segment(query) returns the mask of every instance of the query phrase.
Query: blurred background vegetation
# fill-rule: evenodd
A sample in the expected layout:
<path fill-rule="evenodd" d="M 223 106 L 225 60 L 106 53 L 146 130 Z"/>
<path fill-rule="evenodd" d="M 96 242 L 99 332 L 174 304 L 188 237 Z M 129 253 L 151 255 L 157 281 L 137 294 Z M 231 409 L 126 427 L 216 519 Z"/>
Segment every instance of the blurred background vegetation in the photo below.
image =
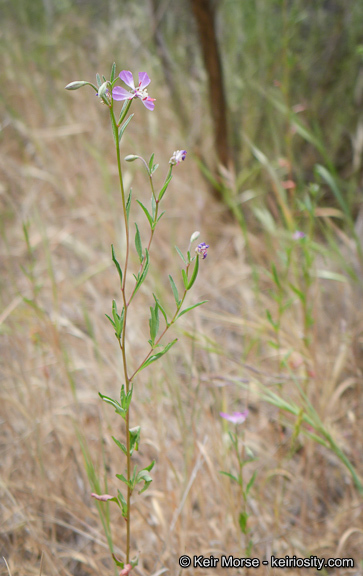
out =
<path fill-rule="evenodd" d="M 122 245 L 115 165 L 105 112 L 90 89 L 68 94 L 63 87 L 73 80 L 95 81 L 96 72 L 107 76 L 114 60 L 118 70 L 147 71 L 152 80 L 148 94 L 157 99 L 155 113 L 138 110 L 125 139 L 125 153 L 152 154 L 167 161 L 174 149 L 188 149 L 188 157 L 173 181 L 174 188 L 166 198 L 168 213 L 155 246 L 153 281 L 161 292 L 168 292 L 162 277 L 165 269 L 177 270 L 169 246 L 186 244 L 193 230 L 200 229 L 211 248 L 196 288 L 196 298 L 210 301 L 179 329 L 179 344 L 162 367 L 142 377 L 139 414 L 148 441 L 142 462 L 158 455 L 153 492 L 138 505 L 134 547 L 142 553 L 138 574 L 162 574 L 165 567 L 177 574 L 177 559 L 181 553 L 244 554 L 252 538 L 252 557 L 287 554 L 354 557 L 358 574 L 362 573 L 361 463 L 363 414 L 362 398 L 363 340 L 362 292 L 363 184 L 363 2 L 351 0 L 139 0 L 31 0 L 0 0 L 0 333 L 1 453 L 0 556 L 6 557 L 12 574 L 39 574 L 42 552 L 45 574 L 82 575 L 113 571 L 102 526 L 118 526 L 118 518 L 100 508 L 101 523 L 89 495 L 91 489 L 105 489 L 121 469 L 109 440 L 113 419 L 97 400 L 97 393 L 119 385 L 115 348 L 104 317 L 115 294 L 115 280 L 110 264 L 109 244 Z M 235 464 L 219 412 L 249 407 L 245 441 L 258 459 L 246 467 L 248 477 L 259 470 L 249 506 L 251 536 L 241 533 L 234 490 L 218 470 L 231 470 Z M 202 42 L 211 42 L 219 54 L 223 83 L 214 90 Z M 130 343 L 141 354 L 146 318 L 136 311 Z M 216 29 L 205 39 L 196 19 L 196 8 L 208 10 Z M 127 184 L 143 191 L 144 182 L 133 167 L 124 170 Z M 225 123 L 215 124 L 222 93 Z M 296 243 L 293 234 L 302 229 L 307 237 Z"/>

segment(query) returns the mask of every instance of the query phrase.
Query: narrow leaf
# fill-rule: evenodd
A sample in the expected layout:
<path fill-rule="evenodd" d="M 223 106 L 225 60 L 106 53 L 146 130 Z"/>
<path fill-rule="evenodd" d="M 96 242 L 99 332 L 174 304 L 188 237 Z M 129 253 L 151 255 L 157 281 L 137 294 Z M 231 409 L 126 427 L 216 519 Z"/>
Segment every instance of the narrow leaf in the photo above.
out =
<path fill-rule="evenodd" d="M 110 82 L 112 83 L 115 77 L 116 68 L 116 64 L 115 61 L 112 65 L 110 77 Z"/>
<path fill-rule="evenodd" d="M 275 283 L 277 287 L 281 290 L 281 286 L 280 281 L 278 276 L 277 271 L 275 264 L 272 264 L 272 268 L 273 278 Z"/>
<path fill-rule="evenodd" d="M 136 427 L 131 429 L 129 429 L 130 441 L 130 454 L 131 456 L 134 450 L 138 451 L 139 447 L 141 429 L 140 425 Z"/>
<path fill-rule="evenodd" d="M 174 281 L 171 275 L 169 275 L 169 278 L 172 289 L 176 304 L 177 304 L 178 307 L 180 303 L 178 291 Z"/>
<path fill-rule="evenodd" d="M 116 474 L 116 477 L 126 484 L 128 487 L 130 484 L 127 479 L 126 479 L 124 475 L 120 474 Z"/>
<path fill-rule="evenodd" d="M 115 411 L 125 419 L 126 415 L 125 411 L 123 409 L 119 403 L 113 399 L 109 397 L 104 395 L 99 392 L 99 396 L 100 396 L 102 400 L 111 405 L 115 408 Z"/>
<path fill-rule="evenodd" d="M 155 220 L 156 206 L 156 202 L 153 194 L 151 198 L 152 211 L 152 215 L 153 221 Z"/>
<path fill-rule="evenodd" d="M 186 273 L 184 269 L 182 269 L 182 274 L 184 286 L 187 291 L 188 288 L 188 278 Z"/>
<path fill-rule="evenodd" d="M 155 154 L 153 153 L 152 152 L 149 162 L 149 168 L 150 172 L 153 166 L 153 163 Z"/>
<path fill-rule="evenodd" d="M 107 313 L 106 315 L 105 313 L 105 315 L 109 320 L 115 329 L 116 329 L 116 326 L 114 322 Z"/>
<path fill-rule="evenodd" d="M 202 301 L 183 310 L 178 316 L 179 319 L 183 314 L 184 314 L 197 307 L 207 302 L 207 299 L 206 301 Z"/>
<path fill-rule="evenodd" d="M 144 212 L 148 220 L 151 227 L 153 227 L 153 219 L 152 217 L 144 205 L 138 200 L 136 200 L 139 205 L 140 205 Z"/>
<path fill-rule="evenodd" d="M 184 257 L 184 256 L 181 251 L 176 245 L 175 248 L 181 258 L 185 265 L 186 263 L 187 265 L 187 262 Z"/>
<path fill-rule="evenodd" d="M 199 268 L 199 256 L 197 256 L 194 267 L 192 275 L 190 280 L 186 288 L 188 289 L 186 290 L 190 290 L 194 283 L 197 277 L 198 272 Z"/>
<path fill-rule="evenodd" d="M 177 338 L 175 340 L 165 346 L 165 347 L 162 351 L 155 354 L 149 357 L 141 366 L 138 370 L 135 375 L 145 368 L 168 352 L 168 350 L 177 342 Z"/>
<path fill-rule="evenodd" d="M 153 294 L 154 299 L 162 313 L 164 317 L 166 325 L 169 326 L 167 318 L 167 314 L 166 314 L 165 310 L 161 304 L 158 298 Z"/>
<path fill-rule="evenodd" d="M 131 114 L 125 121 L 122 125 L 119 131 L 119 142 L 120 142 L 123 135 L 129 123 L 132 119 L 134 115 L 135 114 Z"/>
<path fill-rule="evenodd" d="M 113 244 L 111 245 L 112 255 L 112 259 L 115 265 L 119 275 L 121 288 L 122 288 L 122 271 L 118 261 L 117 260 L 115 255 L 114 248 Z"/>
<path fill-rule="evenodd" d="M 127 455 L 127 449 L 125 445 L 120 442 L 113 436 L 112 437 L 112 438 L 117 446 L 121 449 L 124 454 Z"/>
<path fill-rule="evenodd" d="M 135 238 L 135 245 L 138 255 L 140 263 L 142 263 L 143 259 L 142 246 L 141 242 L 141 238 L 138 226 L 135 222 L 136 231 Z"/>
<path fill-rule="evenodd" d="M 224 471 L 220 471 L 220 473 L 228 477 L 233 480 L 238 484 L 239 484 L 239 482 L 238 478 L 230 473 Z"/>
<path fill-rule="evenodd" d="M 131 187 L 126 203 L 126 209 L 127 221 L 129 221 L 129 216 L 131 204 L 132 189 Z"/>
<path fill-rule="evenodd" d="M 172 178 L 172 175 L 170 175 L 165 182 L 160 192 L 159 193 L 158 199 L 160 202 L 165 193 Z"/>
<path fill-rule="evenodd" d="M 245 494 L 246 498 L 253 485 L 255 481 L 257 474 L 257 469 L 253 474 L 246 487 L 246 488 Z"/>

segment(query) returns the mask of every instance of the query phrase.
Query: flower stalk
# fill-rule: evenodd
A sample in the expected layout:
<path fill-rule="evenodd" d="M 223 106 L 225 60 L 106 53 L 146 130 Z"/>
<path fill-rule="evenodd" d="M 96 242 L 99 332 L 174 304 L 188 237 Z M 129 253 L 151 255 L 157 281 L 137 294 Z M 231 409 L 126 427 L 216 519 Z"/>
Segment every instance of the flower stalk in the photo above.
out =
<path fill-rule="evenodd" d="M 149 238 L 147 245 L 143 248 L 138 224 L 136 222 L 135 249 L 139 262 L 138 271 L 134 275 L 135 281 L 129 295 L 126 291 L 131 249 L 129 216 L 132 199 L 131 193 L 126 197 L 122 172 L 121 151 L 121 143 L 123 135 L 134 114 L 127 116 L 134 100 L 140 99 L 147 111 L 154 111 L 155 99 L 148 95 L 147 88 L 151 80 L 145 71 L 138 74 L 139 81 L 136 87 L 131 71 L 123 70 L 118 76 L 130 90 L 115 85 L 118 79 L 115 75 L 116 65 L 112 65 L 110 80 L 96 75 L 97 85 L 83 81 L 72 82 L 66 88 L 70 90 L 76 90 L 84 86 L 91 86 L 102 104 L 106 105 L 109 109 L 112 132 L 114 138 L 126 244 L 125 260 L 122 268 L 118 261 L 113 246 L 111 247 L 112 259 L 119 277 L 122 303 L 122 310 L 119 315 L 116 300 L 112 301 L 112 317 L 106 314 L 115 332 L 122 358 L 123 368 L 123 381 L 118 400 L 100 393 L 101 399 L 112 406 L 125 422 L 125 444 L 112 436 L 113 440 L 126 458 L 125 473 L 115 475 L 126 487 L 126 498 L 119 489 L 117 495 L 91 493 L 95 499 L 106 504 L 113 501 L 118 506 L 126 523 L 125 562 L 111 554 L 117 567 L 121 568 L 120 575 L 127 576 L 137 564 L 138 558 L 131 559 L 131 509 L 133 492 L 138 484 L 142 485 L 139 495 L 148 488 L 152 480 L 150 473 L 156 461 L 140 470 L 135 466 L 132 471 L 131 461 L 133 452 L 139 448 L 141 427 L 130 427 L 130 411 L 136 377 L 141 371 L 167 353 L 177 340 L 177 338 L 162 347 L 163 337 L 181 316 L 205 302 L 199 302 L 183 309 L 184 302 L 198 275 L 200 258 L 205 259 L 207 255 L 208 244 L 202 243 L 197 246 L 195 256 L 191 256 L 191 245 L 199 237 L 199 231 L 192 234 L 186 256 L 176 247 L 177 252 L 183 261 L 182 278 L 184 289 L 180 298 L 174 279 L 169 275 L 170 284 L 175 301 L 175 311 L 170 320 L 164 306 L 159 298 L 152 292 L 153 304 L 150 308 L 150 330 L 149 349 L 130 377 L 128 369 L 127 330 L 128 309 L 147 275 L 150 263 L 150 253 L 156 227 L 164 213 L 159 214 L 159 207 L 171 181 L 173 168 L 186 159 L 186 150 L 176 150 L 169 161 L 169 167 L 162 187 L 158 193 L 155 189 L 153 175 L 159 165 L 154 163 L 154 153 L 148 162 L 141 156 L 134 154 L 126 156 L 125 161 L 141 160 L 147 171 L 151 192 L 151 209 L 146 207 L 139 199 L 136 200 L 148 222 L 149 230 Z M 123 106 L 116 121 L 114 102 L 123 101 Z M 165 321 L 165 327 L 159 332 L 160 317 Z"/>

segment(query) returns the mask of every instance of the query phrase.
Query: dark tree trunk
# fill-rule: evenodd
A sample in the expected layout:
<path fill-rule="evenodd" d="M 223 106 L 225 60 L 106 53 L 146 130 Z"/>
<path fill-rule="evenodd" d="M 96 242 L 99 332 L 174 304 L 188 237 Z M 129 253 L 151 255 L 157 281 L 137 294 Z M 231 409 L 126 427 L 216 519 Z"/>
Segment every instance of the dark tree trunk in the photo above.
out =
<path fill-rule="evenodd" d="M 223 83 L 222 67 L 221 62 L 216 34 L 215 21 L 215 11 L 211 0 L 190 0 L 192 9 L 197 23 L 200 42 L 204 61 L 208 76 L 210 103 L 213 123 L 216 153 L 219 161 L 223 166 L 228 167 L 230 160 L 228 140 L 226 105 Z"/>

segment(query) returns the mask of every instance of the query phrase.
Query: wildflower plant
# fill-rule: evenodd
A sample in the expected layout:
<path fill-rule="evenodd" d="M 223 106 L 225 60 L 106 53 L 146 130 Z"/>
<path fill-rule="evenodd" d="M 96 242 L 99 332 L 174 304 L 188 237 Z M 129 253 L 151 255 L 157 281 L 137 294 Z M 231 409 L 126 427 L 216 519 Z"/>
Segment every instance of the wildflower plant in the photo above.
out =
<path fill-rule="evenodd" d="M 225 413 L 220 411 L 220 416 L 235 426 L 235 434 L 230 431 L 228 433 L 238 464 L 238 471 L 233 473 L 224 471 L 219 472 L 228 477 L 233 483 L 238 485 L 241 504 L 241 507 L 238 518 L 238 522 L 241 532 L 244 536 L 245 540 L 245 551 L 246 556 L 250 556 L 253 544 L 252 539 L 247 537 L 250 531 L 248 527 L 248 521 L 249 515 L 247 511 L 247 503 L 249 493 L 254 484 L 257 473 L 257 469 L 246 484 L 245 483 L 243 469 L 245 465 L 255 460 L 250 449 L 245 446 L 243 432 L 238 434 L 238 426 L 244 423 L 248 416 L 248 409 L 241 412 Z M 240 435 L 242 441 L 240 444 Z"/>
<path fill-rule="evenodd" d="M 127 290 L 126 286 L 130 271 L 131 233 L 129 221 L 132 198 L 132 191 L 126 194 L 123 178 L 120 147 L 124 133 L 134 115 L 128 113 L 134 100 L 140 99 L 147 110 L 151 113 L 155 107 L 155 99 L 148 96 L 147 88 L 150 83 L 150 79 L 146 72 L 139 72 L 137 87 L 131 71 L 123 70 L 118 76 L 130 90 L 117 86 L 116 67 L 114 62 L 109 80 L 96 74 L 97 86 L 90 82 L 80 81 L 72 82 L 65 87 L 69 90 L 76 90 L 84 86 L 89 86 L 95 90 L 97 97 L 108 107 L 116 153 L 126 247 L 125 259 L 122 266 L 119 262 L 113 244 L 111 248 L 111 256 L 119 278 L 120 302 L 113 301 L 110 315 L 106 314 L 114 332 L 122 358 L 123 369 L 122 382 L 118 399 L 99 393 L 100 398 L 114 408 L 116 413 L 124 420 L 125 432 L 125 443 L 112 436 L 113 440 L 125 457 L 125 471 L 116 475 L 123 485 L 123 490 L 118 489 L 117 495 L 92 493 L 93 497 L 102 502 L 114 502 L 119 508 L 126 525 L 125 562 L 121 560 L 112 553 L 116 566 L 122 569 L 120 574 L 127 576 L 137 563 L 137 557 L 130 559 L 131 541 L 131 517 L 132 497 L 137 489 L 139 495 L 148 488 L 152 480 L 150 472 L 154 466 L 155 460 L 140 470 L 131 463 L 133 453 L 139 449 L 141 430 L 140 426 L 131 426 L 131 409 L 137 377 L 141 371 L 167 353 L 178 339 L 171 340 L 166 344 L 162 344 L 162 339 L 174 323 L 186 313 L 205 302 L 201 302 L 184 308 L 184 302 L 197 277 L 200 258 L 205 259 L 207 255 L 208 244 L 200 243 L 193 253 L 190 249 L 199 236 L 199 231 L 192 234 L 186 254 L 176 247 L 177 252 L 183 262 L 182 274 L 183 290 L 180 295 L 173 277 L 169 275 L 170 286 L 175 300 L 175 308 L 173 313 L 169 316 L 159 297 L 152 292 L 149 323 L 150 338 L 146 341 L 146 349 L 142 360 L 131 373 L 128 360 L 130 356 L 127 340 L 128 315 L 130 306 L 136 294 L 145 280 L 149 271 L 151 249 L 156 227 L 165 212 L 160 212 L 160 205 L 171 181 L 174 167 L 185 160 L 187 152 L 183 150 L 176 150 L 171 156 L 167 173 L 160 191 L 155 189 L 153 176 L 159 165 L 154 163 L 154 153 L 147 162 L 141 155 L 131 154 L 125 157 L 125 161 L 131 162 L 137 160 L 141 161 L 146 171 L 151 189 L 151 200 L 149 208 L 137 198 L 136 201 L 146 219 L 149 236 L 148 244 L 143 247 L 139 226 L 135 223 L 134 243 L 138 264 L 131 289 Z M 121 110 L 117 114 L 115 103 L 123 102 Z"/>

